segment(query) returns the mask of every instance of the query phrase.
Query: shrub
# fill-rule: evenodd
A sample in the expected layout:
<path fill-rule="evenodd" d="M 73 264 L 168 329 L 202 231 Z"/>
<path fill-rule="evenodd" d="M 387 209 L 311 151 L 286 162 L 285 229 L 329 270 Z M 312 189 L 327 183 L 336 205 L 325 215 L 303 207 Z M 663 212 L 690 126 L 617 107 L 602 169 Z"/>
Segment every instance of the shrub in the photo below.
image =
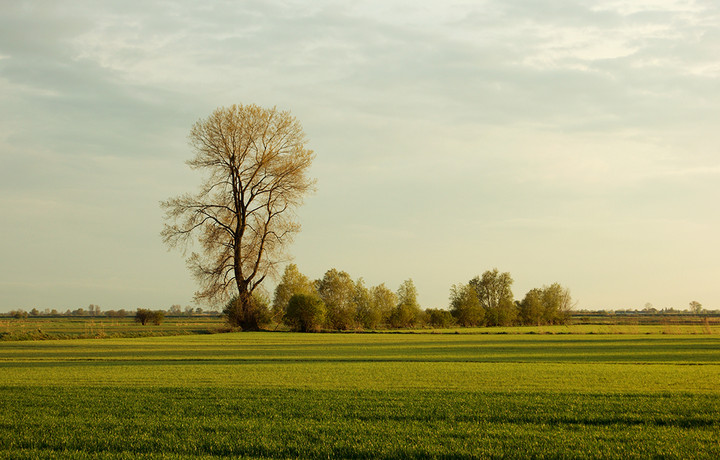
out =
<path fill-rule="evenodd" d="M 454 323 L 454 319 L 452 314 L 450 311 L 439 309 L 425 309 L 427 323 L 430 327 L 437 328 L 445 328 L 450 327 Z"/>
<path fill-rule="evenodd" d="M 251 304 L 249 309 L 243 309 L 238 296 L 233 297 L 226 305 L 223 310 L 223 314 L 231 327 L 235 328 L 250 324 L 256 325 L 249 329 L 257 329 L 262 325 L 268 324 L 272 318 L 269 305 L 269 300 L 263 296 L 253 293 L 251 297 Z M 252 318 L 246 318 L 245 315 L 250 315 Z"/>
<path fill-rule="evenodd" d="M 457 323 L 461 326 L 471 327 L 483 325 L 485 320 L 485 311 L 481 303 L 476 289 L 471 284 L 458 284 L 451 287 L 450 303 L 451 313 Z"/>
<path fill-rule="evenodd" d="M 135 317 L 135 321 L 145 325 L 151 322 L 155 325 L 160 325 L 164 319 L 165 312 L 161 310 L 154 311 L 147 309 L 142 309 L 138 308 Z"/>
<path fill-rule="evenodd" d="M 295 294 L 289 299 L 287 311 L 283 319 L 285 323 L 294 330 L 304 332 L 319 331 L 325 320 L 326 308 L 322 300 L 318 297 L 314 295 L 302 294 Z"/>
<path fill-rule="evenodd" d="M 13 318 L 18 319 L 25 319 L 28 317 L 28 313 L 23 310 L 18 310 L 12 311 L 9 313 Z"/>
<path fill-rule="evenodd" d="M 418 325 L 423 316 L 419 306 L 411 304 L 400 304 L 391 312 L 389 320 L 390 326 L 393 328 L 410 328 Z"/>

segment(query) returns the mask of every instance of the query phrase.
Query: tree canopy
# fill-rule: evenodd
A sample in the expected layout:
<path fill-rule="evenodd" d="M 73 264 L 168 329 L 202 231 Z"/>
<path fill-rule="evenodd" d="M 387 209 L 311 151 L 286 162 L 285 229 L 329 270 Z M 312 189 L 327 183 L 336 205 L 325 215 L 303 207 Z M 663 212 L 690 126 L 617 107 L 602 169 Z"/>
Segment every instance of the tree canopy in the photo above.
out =
<path fill-rule="evenodd" d="M 476 290 L 480 302 L 485 311 L 486 323 L 491 326 L 505 326 L 513 324 L 516 318 L 517 312 L 513 300 L 513 294 L 511 288 L 513 280 L 509 272 L 500 273 L 496 267 L 495 269 L 484 272 L 481 277 L 475 277 L 468 283 Z"/>
<path fill-rule="evenodd" d="M 290 299 L 296 294 L 302 294 L 309 295 L 314 293 L 315 291 L 312 281 L 306 276 L 300 272 L 296 264 L 291 263 L 286 266 L 280 281 L 276 287 L 274 292 L 274 296 L 272 306 L 272 314 L 274 318 L 281 319 L 287 309 Z"/>
<path fill-rule="evenodd" d="M 237 324 L 244 329 L 257 329 L 259 316 L 252 294 L 267 277 L 275 274 L 277 265 L 285 260 L 285 248 L 300 227 L 294 219 L 294 209 L 301 204 L 305 195 L 313 189 L 314 181 L 307 175 L 315 154 L 306 147 L 306 138 L 300 123 L 286 111 L 267 109 L 254 105 L 234 105 L 216 109 L 210 116 L 195 123 L 189 135 L 190 144 L 195 154 L 187 163 L 191 168 L 204 171 L 205 178 L 196 194 L 187 193 L 161 203 L 167 222 L 161 236 L 171 248 L 181 244 L 184 249 L 197 238 L 201 251 L 190 254 L 188 265 L 200 285 L 195 298 L 217 304 L 237 294 Z"/>

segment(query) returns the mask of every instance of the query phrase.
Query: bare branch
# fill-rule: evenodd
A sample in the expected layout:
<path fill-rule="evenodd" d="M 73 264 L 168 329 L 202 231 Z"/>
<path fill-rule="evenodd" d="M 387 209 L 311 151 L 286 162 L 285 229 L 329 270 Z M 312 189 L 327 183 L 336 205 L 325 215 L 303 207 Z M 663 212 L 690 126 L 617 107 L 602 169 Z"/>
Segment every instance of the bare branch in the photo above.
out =
<path fill-rule="evenodd" d="M 315 154 L 304 146 L 307 142 L 301 125 L 287 112 L 253 106 L 234 106 L 216 109 L 208 118 L 196 122 L 188 137 L 195 156 L 186 163 L 192 168 L 206 172 L 207 176 L 196 195 L 184 194 L 161 203 L 167 223 L 161 234 L 164 242 L 171 248 L 181 245 L 186 249 L 191 241 L 197 241 L 202 251 L 188 257 L 188 266 L 201 286 L 195 297 L 210 302 L 224 301 L 236 292 L 244 307 L 250 308 L 250 294 L 269 276 L 273 275 L 279 262 L 285 259 L 284 250 L 300 227 L 292 219 L 293 209 L 300 205 L 304 196 L 313 189 L 315 181 L 307 176 Z"/>

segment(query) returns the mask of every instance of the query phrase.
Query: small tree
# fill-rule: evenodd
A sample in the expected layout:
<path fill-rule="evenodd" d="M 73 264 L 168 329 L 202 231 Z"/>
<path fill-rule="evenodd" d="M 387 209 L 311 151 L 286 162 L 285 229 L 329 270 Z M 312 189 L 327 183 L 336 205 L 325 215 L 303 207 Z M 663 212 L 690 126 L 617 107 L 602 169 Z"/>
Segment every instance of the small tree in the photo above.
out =
<path fill-rule="evenodd" d="M 569 320 L 572 306 L 572 300 L 569 289 L 562 287 L 558 282 L 551 285 L 533 289 L 527 293 L 524 299 L 518 303 L 520 322 L 525 325 L 564 324 Z"/>
<path fill-rule="evenodd" d="M 514 303 L 511 287 L 514 282 L 509 272 L 500 273 L 496 267 L 491 271 L 487 271 L 483 273 L 482 277 L 474 277 L 469 283 L 476 291 L 481 304 L 485 311 L 487 324 L 491 326 L 507 326 L 512 324 L 515 320 L 517 316 L 517 308 Z"/>
<path fill-rule="evenodd" d="M 446 328 L 451 326 L 454 322 L 454 318 L 451 312 L 446 310 L 438 309 L 425 309 L 425 317 L 428 325 L 434 328 Z"/>
<path fill-rule="evenodd" d="M 398 303 L 397 295 L 384 284 L 379 284 L 381 285 L 374 286 L 371 290 L 372 301 L 374 308 L 380 315 L 380 325 L 385 325 L 389 324 L 391 315 Z"/>
<path fill-rule="evenodd" d="M 308 332 L 320 331 L 325 321 L 326 309 L 322 300 L 318 297 L 314 295 L 304 294 L 295 294 L 290 299 L 288 303 L 287 311 L 283 319 L 285 323 L 295 331 Z"/>
<path fill-rule="evenodd" d="M 392 327 L 398 328 L 413 327 L 419 322 L 422 316 L 422 312 L 417 300 L 417 290 L 411 278 L 402 283 L 397 292 L 398 304 L 390 316 L 390 323 Z"/>
<path fill-rule="evenodd" d="M 696 301 L 693 301 L 689 303 L 689 307 L 691 312 L 699 315 L 702 311 L 702 304 Z"/>
<path fill-rule="evenodd" d="M 160 325 L 163 321 L 165 316 L 165 312 L 162 310 L 157 310 L 152 312 L 151 316 L 151 320 L 154 325 Z"/>
<path fill-rule="evenodd" d="M 153 311 L 148 309 L 144 309 L 138 308 L 136 312 L 135 318 L 135 322 L 139 322 L 142 325 L 146 325 L 151 322 L 155 325 L 160 325 L 164 319 L 165 315 L 165 311 L 159 310 Z"/>
<path fill-rule="evenodd" d="M 355 290 L 353 296 L 353 301 L 356 307 L 356 318 L 358 323 L 365 329 L 375 329 L 382 323 L 383 317 L 381 310 L 376 307 L 371 291 L 366 287 L 362 278 L 359 278 L 355 284 Z"/>
<path fill-rule="evenodd" d="M 480 303 L 476 290 L 469 284 L 460 284 L 451 286 L 450 303 L 451 313 L 459 325 L 469 327 L 483 325 L 485 318 L 485 311 Z"/>
<path fill-rule="evenodd" d="M 347 272 L 337 270 L 333 268 L 325 273 L 322 279 L 318 280 L 315 284 L 318 295 L 323 301 L 326 307 L 327 311 L 326 321 L 329 328 L 340 330 L 352 329 L 356 324 L 355 320 L 356 316 L 356 306 L 354 302 L 355 287 L 355 283 Z"/>
<path fill-rule="evenodd" d="M 138 308 L 136 312 L 135 319 L 134 317 L 135 322 L 139 322 L 142 326 L 146 325 L 149 320 L 151 312 L 151 310 Z"/>
<path fill-rule="evenodd" d="M 569 289 L 565 288 L 556 282 L 551 285 L 543 288 L 544 321 L 548 324 L 563 324 L 567 323 L 570 317 L 570 311 L 572 308 L 572 300 Z"/>
<path fill-rule="evenodd" d="M 258 327 L 268 324 L 271 319 L 271 315 L 269 307 L 269 302 L 267 297 L 256 292 L 251 297 L 250 305 L 243 305 L 242 301 L 237 296 L 230 299 L 223 310 L 223 314 L 232 328 L 241 328 L 249 323 L 245 315 L 249 314 L 253 316 L 253 320 Z M 251 329 L 255 329 L 254 325 Z"/>
<path fill-rule="evenodd" d="M 281 320 L 287 309 L 290 298 L 296 294 L 313 294 L 315 289 L 310 279 L 299 271 L 298 267 L 294 264 L 288 264 L 285 269 L 281 279 L 275 289 L 272 307 L 272 316 L 277 320 Z"/>
<path fill-rule="evenodd" d="M 21 309 L 17 310 L 15 310 L 10 312 L 10 314 L 13 318 L 18 319 L 25 319 L 28 317 L 28 313 L 25 311 Z"/>
<path fill-rule="evenodd" d="M 541 325 L 544 315 L 545 308 L 543 304 L 543 290 L 538 288 L 534 288 L 527 293 L 524 298 L 519 304 L 519 317 L 522 324 L 529 325 Z"/>

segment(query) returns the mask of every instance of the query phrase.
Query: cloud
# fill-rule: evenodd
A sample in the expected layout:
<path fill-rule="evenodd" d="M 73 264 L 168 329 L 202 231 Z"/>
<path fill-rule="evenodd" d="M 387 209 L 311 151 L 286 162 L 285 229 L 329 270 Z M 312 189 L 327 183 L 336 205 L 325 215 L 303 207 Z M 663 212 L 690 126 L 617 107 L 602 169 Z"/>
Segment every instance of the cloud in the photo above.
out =
<path fill-rule="evenodd" d="M 449 233 L 459 259 L 468 247 L 481 259 L 484 251 L 498 258 L 527 239 L 562 253 L 555 229 L 588 228 L 603 219 L 637 230 L 636 213 L 649 220 L 678 214 L 683 221 L 715 226 L 708 210 L 715 207 L 720 96 L 718 55 L 720 8 L 716 2 L 681 0 L 600 1 L 532 0 L 319 2 L 281 1 L 147 3 L 139 1 L 10 2 L 0 18 L 0 187 L 5 218 L 0 229 L 18 240 L 0 247 L 5 255 L 36 244 L 24 228 L 43 221 L 45 208 L 37 201 L 53 195 L 57 208 L 74 217 L 57 222 L 58 241 L 79 243 L 79 252 L 96 251 L 105 241 L 95 233 L 103 224 L 124 229 L 112 232 L 118 247 L 136 245 L 148 253 L 164 250 L 151 226 L 161 222 L 156 200 L 193 188 L 195 177 L 183 169 L 188 127 L 217 106 L 241 102 L 291 109 L 304 125 L 318 156 L 313 170 L 320 179 L 318 192 L 301 211 L 308 246 L 296 251 L 331 266 L 355 237 L 392 240 L 414 235 L 412 243 L 381 246 L 391 260 L 412 260 L 412 270 L 423 265 L 412 245 L 431 247 Z M 607 236 L 600 232 L 583 239 L 566 232 L 562 234 L 575 250 L 585 243 L 600 247 Z M 118 270 L 133 271 L 133 263 L 117 251 Z M 452 262 L 454 270 L 469 270 L 469 262 Z M 55 260 L 70 255 L 47 248 Z M 322 253 L 316 247 L 333 247 L 334 254 Z M 513 240 L 501 232 L 511 226 Z M 388 263 L 387 273 L 402 270 Z M 442 248 L 431 254 L 442 261 Z M 558 223 L 544 232 L 544 222 Z"/>

